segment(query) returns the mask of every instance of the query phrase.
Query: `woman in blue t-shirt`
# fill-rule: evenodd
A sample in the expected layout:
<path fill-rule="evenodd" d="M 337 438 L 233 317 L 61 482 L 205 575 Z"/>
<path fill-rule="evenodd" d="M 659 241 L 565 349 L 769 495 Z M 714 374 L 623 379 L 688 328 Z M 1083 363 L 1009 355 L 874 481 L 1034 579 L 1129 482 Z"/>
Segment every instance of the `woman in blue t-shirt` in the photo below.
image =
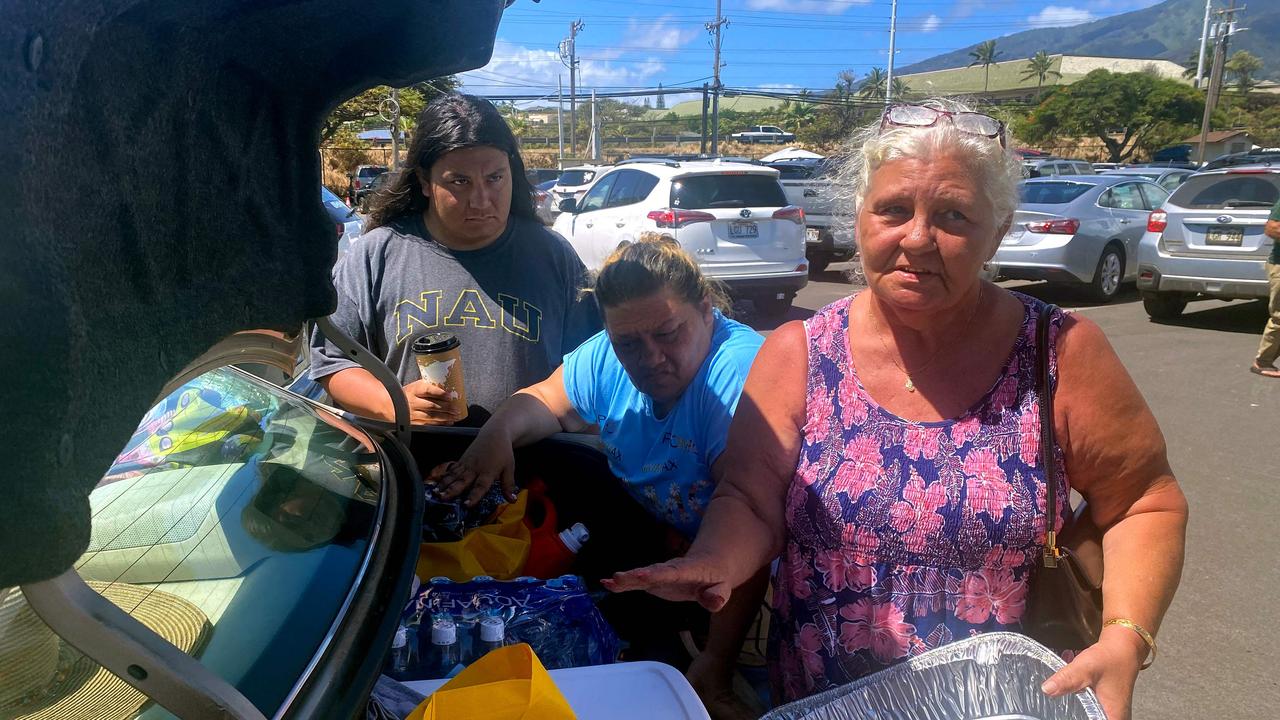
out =
<path fill-rule="evenodd" d="M 669 238 L 644 238 L 615 252 L 601 269 L 594 290 L 606 327 L 564 358 L 564 363 L 548 379 L 519 391 L 501 405 L 458 461 L 438 466 L 428 478 L 446 498 L 468 493 L 468 502 L 477 502 L 496 481 L 510 500 L 515 496 L 514 450 L 559 432 L 598 432 L 614 474 L 622 480 L 630 494 L 657 519 L 692 540 L 715 487 L 720 458 L 743 385 L 763 338 L 750 327 L 726 318 L 717 307 L 724 299 L 716 285 L 702 274 L 695 260 Z M 706 649 L 689 668 L 690 680 L 716 717 L 735 716 L 731 682 L 734 661 L 764 591 L 764 574 L 733 594 L 730 604 L 712 618 Z"/>

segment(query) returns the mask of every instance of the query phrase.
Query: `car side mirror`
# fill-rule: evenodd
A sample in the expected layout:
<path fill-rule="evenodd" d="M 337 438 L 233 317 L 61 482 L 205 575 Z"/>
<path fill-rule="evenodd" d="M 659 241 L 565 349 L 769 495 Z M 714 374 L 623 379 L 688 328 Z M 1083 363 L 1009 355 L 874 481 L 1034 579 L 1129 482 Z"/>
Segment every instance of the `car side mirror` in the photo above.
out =
<path fill-rule="evenodd" d="M 570 213 L 577 213 L 577 203 L 575 198 L 567 198 L 560 201 L 558 208 L 561 212 Z"/>

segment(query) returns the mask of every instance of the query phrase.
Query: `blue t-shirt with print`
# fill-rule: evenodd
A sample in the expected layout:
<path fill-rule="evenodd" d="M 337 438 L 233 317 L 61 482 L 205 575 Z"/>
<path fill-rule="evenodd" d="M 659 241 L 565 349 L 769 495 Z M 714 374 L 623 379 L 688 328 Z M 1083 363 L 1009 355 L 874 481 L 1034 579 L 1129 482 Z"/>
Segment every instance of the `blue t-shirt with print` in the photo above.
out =
<path fill-rule="evenodd" d="M 636 388 L 615 354 L 606 332 L 599 332 L 565 357 L 563 368 L 564 387 L 572 405 L 585 422 L 597 424 L 613 473 L 623 480 L 631 494 L 657 518 L 669 524 L 691 539 L 695 535 L 714 489 L 711 466 L 725 448 L 728 429 L 751 365 L 764 339 L 753 330 L 716 312 L 709 353 L 695 377 L 665 417 L 656 418 L 651 399 Z"/>

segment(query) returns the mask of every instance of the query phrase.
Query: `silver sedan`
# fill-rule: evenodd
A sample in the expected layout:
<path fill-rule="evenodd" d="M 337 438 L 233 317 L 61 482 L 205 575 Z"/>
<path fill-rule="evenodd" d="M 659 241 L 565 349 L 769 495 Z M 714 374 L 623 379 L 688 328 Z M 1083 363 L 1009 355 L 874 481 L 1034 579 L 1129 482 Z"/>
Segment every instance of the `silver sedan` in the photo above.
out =
<path fill-rule="evenodd" d="M 1149 213 L 1163 204 L 1169 193 L 1158 185 L 1140 177 L 1088 175 L 1038 178 L 1025 181 L 1020 185 L 1021 203 L 994 259 L 1001 276 L 1008 279 L 1041 280 L 1085 286 L 1093 300 L 1105 303 L 1115 298 L 1122 283 L 1136 279 L 1138 245 L 1146 229 Z"/>

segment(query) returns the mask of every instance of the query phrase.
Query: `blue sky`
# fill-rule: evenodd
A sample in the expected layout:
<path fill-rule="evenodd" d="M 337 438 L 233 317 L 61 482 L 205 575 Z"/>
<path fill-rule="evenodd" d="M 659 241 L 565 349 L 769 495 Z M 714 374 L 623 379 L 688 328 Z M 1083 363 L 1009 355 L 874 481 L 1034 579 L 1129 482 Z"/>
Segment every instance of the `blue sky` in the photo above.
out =
<path fill-rule="evenodd" d="M 493 60 L 485 68 L 463 75 L 466 90 L 484 95 L 542 92 L 554 94 L 558 72 L 568 90 L 568 71 L 558 58 L 557 46 L 568 34 L 570 21 L 581 19 L 585 26 L 578 36 L 581 88 L 605 90 L 687 86 L 698 87 L 711 77 L 713 52 L 705 23 L 715 18 L 715 0 L 542 0 L 518 0 L 503 16 Z M 890 0 L 723 0 L 723 11 L 730 24 L 724 29 L 722 82 L 729 87 L 822 89 L 833 87 L 838 71 L 851 68 L 860 79 L 873 67 L 885 67 L 888 59 Z M 897 67 L 903 66 L 984 40 L 1029 29 L 1073 25 L 1153 5 L 1156 0 L 898 0 Z"/>

